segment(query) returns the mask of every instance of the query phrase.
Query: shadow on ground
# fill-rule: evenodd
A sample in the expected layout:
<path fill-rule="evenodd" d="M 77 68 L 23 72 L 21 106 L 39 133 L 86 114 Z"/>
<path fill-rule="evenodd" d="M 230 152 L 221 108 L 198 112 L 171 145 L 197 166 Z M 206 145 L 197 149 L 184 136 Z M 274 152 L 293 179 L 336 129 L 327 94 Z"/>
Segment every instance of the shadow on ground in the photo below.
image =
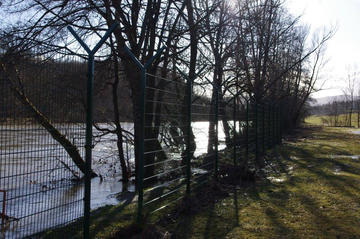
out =
<path fill-rule="evenodd" d="M 360 141 L 360 136 L 351 134 L 341 129 L 305 128 L 296 137 L 292 137 L 274 151 L 268 153 L 267 159 L 268 165 L 268 170 L 264 175 L 272 179 L 258 178 L 255 184 L 249 187 L 243 187 L 239 185 L 217 184 L 212 188 L 213 192 L 205 192 L 200 190 L 200 194 L 193 198 L 193 207 L 199 208 L 189 213 L 183 213 L 174 218 L 172 222 L 166 221 L 162 226 L 166 228 L 174 238 L 333 238 L 355 238 L 360 237 L 360 231 L 358 227 L 360 220 L 360 160 L 342 156 L 360 154 L 356 146 Z M 205 200 L 212 197 L 212 201 Z M 203 205 L 198 202 L 205 201 Z M 216 195 L 219 191 L 223 194 Z"/>

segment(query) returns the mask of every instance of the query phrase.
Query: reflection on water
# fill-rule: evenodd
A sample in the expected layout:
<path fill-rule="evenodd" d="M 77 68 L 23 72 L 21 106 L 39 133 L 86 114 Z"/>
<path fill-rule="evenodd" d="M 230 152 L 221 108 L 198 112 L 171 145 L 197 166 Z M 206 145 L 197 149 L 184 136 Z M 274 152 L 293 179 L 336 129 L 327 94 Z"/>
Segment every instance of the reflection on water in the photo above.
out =
<path fill-rule="evenodd" d="M 193 122 L 192 124 L 193 132 L 195 136 L 196 150 L 194 154 L 195 157 L 202 155 L 207 153 L 208 141 L 208 132 L 209 122 Z M 222 125 L 222 122 L 219 122 L 219 132 L 218 138 L 219 144 L 218 149 L 221 150 L 225 148 L 226 147 L 224 143 L 223 143 L 225 140 L 225 136 Z M 230 121 L 229 124 L 231 125 Z"/>
<path fill-rule="evenodd" d="M 74 185 L 60 186 L 56 187 L 56 189 L 43 192 L 39 195 L 31 195 L 9 201 L 6 208 L 7 212 L 12 212 L 12 216 L 18 219 L 22 218 L 18 221 L 13 221 L 7 224 L 7 230 L 3 234 L 3 238 L 21 238 L 27 235 L 42 231 L 57 226 L 65 224 L 82 216 L 83 214 L 83 199 L 84 183 L 79 183 Z M 117 194 L 122 191 L 122 183 L 117 179 L 101 181 L 100 177 L 92 179 L 91 196 L 91 209 L 95 209 L 105 205 L 115 205 L 119 203 L 115 196 Z M 134 187 L 133 185 L 129 187 L 129 191 L 134 191 Z"/>

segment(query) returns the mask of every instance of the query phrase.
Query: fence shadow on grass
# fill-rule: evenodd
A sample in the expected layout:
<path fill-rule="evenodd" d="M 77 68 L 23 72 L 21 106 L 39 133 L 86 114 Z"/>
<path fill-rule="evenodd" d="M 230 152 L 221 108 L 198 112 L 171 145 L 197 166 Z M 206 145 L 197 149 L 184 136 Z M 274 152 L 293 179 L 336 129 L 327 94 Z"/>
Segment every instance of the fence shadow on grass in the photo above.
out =
<path fill-rule="evenodd" d="M 340 145 L 327 144 L 329 140 L 340 140 L 344 142 L 355 137 L 340 133 L 335 133 L 333 139 L 324 132 L 310 131 L 300 137 L 313 140 L 308 142 L 300 140 L 295 145 L 291 142 L 280 148 L 276 148 L 272 154 L 270 154 L 272 166 L 276 169 L 273 173 L 287 177 L 284 181 L 273 181 L 262 178 L 253 187 L 225 190 L 228 195 L 212 194 L 216 196 L 214 201 L 209 200 L 210 196 L 206 191 L 199 191 L 200 194 L 193 203 L 199 209 L 188 215 L 184 215 L 179 218 L 173 233 L 176 238 L 188 238 L 193 235 L 202 238 L 215 238 L 256 236 L 273 238 L 280 237 L 291 237 L 295 238 L 314 237 L 322 237 L 329 238 L 336 237 L 347 238 L 360 234 L 355 226 L 360 217 L 356 211 L 360 206 L 358 202 L 360 198 L 360 190 L 356 186 L 356 182 L 359 182 L 359 162 L 350 157 L 340 158 L 323 158 L 318 156 L 332 152 L 343 155 L 351 155 L 352 151 Z M 340 174 L 336 174 L 333 169 L 337 166 L 341 168 Z M 220 185 L 221 189 L 213 188 L 213 191 L 218 192 L 227 185 Z M 197 205 L 203 200 L 205 206 Z"/>
<path fill-rule="evenodd" d="M 91 212 L 91 216 L 90 235 L 93 238 L 111 237 L 114 234 L 121 232 L 130 228 L 134 221 L 135 213 L 135 205 L 133 202 L 135 197 L 135 193 L 127 192 L 122 194 L 117 195 L 117 197 L 122 203 L 116 206 L 108 206 L 102 207 Z M 80 218 L 79 220 L 65 227 L 46 232 L 41 238 L 47 239 L 46 238 L 52 239 L 57 238 L 83 238 L 83 234 L 82 230 L 79 231 L 83 223 L 83 218 Z"/>

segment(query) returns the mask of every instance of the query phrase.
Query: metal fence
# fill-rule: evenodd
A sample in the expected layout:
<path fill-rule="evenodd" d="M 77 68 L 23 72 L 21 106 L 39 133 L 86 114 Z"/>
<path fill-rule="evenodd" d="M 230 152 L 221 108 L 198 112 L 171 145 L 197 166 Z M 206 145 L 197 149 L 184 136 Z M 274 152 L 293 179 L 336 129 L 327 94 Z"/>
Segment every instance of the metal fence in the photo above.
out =
<path fill-rule="evenodd" d="M 189 85 L 192 81 L 183 77 L 171 79 L 147 74 L 144 91 L 144 147 L 143 156 L 144 162 L 139 165 L 143 168 L 144 176 L 139 178 L 140 182 L 139 194 L 144 194 L 138 201 L 138 217 L 140 221 L 145 214 L 155 212 L 177 202 L 190 193 L 191 189 L 196 187 L 209 180 L 218 176 L 219 168 L 230 164 L 235 166 L 247 163 L 251 160 L 255 162 L 264 157 L 267 150 L 272 148 L 281 142 L 281 112 L 279 106 L 245 101 L 238 105 L 235 99 L 226 104 L 223 99 L 219 103 L 219 97 L 213 97 L 213 101 L 199 97 Z M 223 154 L 227 150 L 232 150 L 233 162 L 222 160 Z M 215 94 L 222 94 L 214 88 Z"/>
<path fill-rule="evenodd" d="M 83 75 L 87 72 L 80 58 L 72 57 L 63 58 L 59 56 L 37 55 L 26 58 L 18 59 L 17 72 L 12 75 L 2 76 L 0 83 L 0 188 L 1 192 L 0 203 L 2 205 L 1 238 L 20 238 L 38 233 L 48 229 L 66 224 L 82 216 L 83 212 L 83 184 L 80 180 L 82 173 L 71 159 L 67 151 L 52 135 L 58 133 L 70 142 L 77 149 L 80 156 L 84 155 L 85 132 L 84 123 L 84 109 L 77 97 L 82 89 L 81 85 L 76 86 L 73 79 L 73 75 Z M 53 126 L 52 134 L 44 126 Z"/>
<path fill-rule="evenodd" d="M 88 56 L 76 57 L 38 56 L 29 58 L 18 65 L 19 70 L 9 80 L 7 76 L 2 76 L 0 83 L 0 174 L 1 233 L 3 238 L 20 238 L 33 235 L 52 228 L 68 224 L 79 218 L 84 217 L 83 224 L 77 231 L 83 231 L 83 238 L 89 238 L 92 189 L 91 184 L 91 175 L 94 165 L 100 164 L 100 160 L 90 161 L 98 156 L 105 161 L 110 159 L 100 156 L 105 153 L 101 146 L 98 155 L 92 155 L 94 144 L 107 145 L 116 145 L 116 140 L 111 137 L 104 137 L 98 126 L 108 122 L 107 115 L 101 115 L 107 102 L 93 101 L 94 76 L 109 78 L 112 75 L 103 72 L 107 63 L 102 63 L 102 72 L 94 71 L 95 60 L 94 55 L 109 34 L 117 26 L 114 26 L 93 50 L 87 49 Z M 138 222 L 142 222 L 144 215 L 158 211 L 178 201 L 209 180 L 216 179 L 222 167 L 230 165 L 237 166 L 251 161 L 258 162 L 265 155 L 266 151 L 281 142 L 281 110 L 279 106 L 260 103 L 225 94 L 220 86 L 209 84 L 205 87 L 210 94 L 200 95 L 197 90 L 204 83 L 199 79 L 191 79 L 179 70 L 173 74 L 163 74 L 159 71 L 148 73 L 148 68 L 153 60 L 161 54 L 161 50 L 144 66 L 128 51 L 142 72 L 140 101 L 141 117 L 140 137 L 138 141 L 137 188 L 138 197 L 137 206 L 137 214 Z M 78 165 L 70 148 L 75 148 L 84 164 Z M 134 161 L 134 146 L 130 145 L 125 153 Z M 225 156 L 227 152 L 232 152 L 232 160 L 227 160 Z M 87 46 L 73 33 L 85 50 Z M 95 90 L 102 87 L 95 82 Z"/>
<path fill-rule="evenodd" d="M 147 71 L 151 63 L 161 52 L 160 51 L 144 66 L 136 59 L 129 49 L 126 50 L 142 72 L 141 83 L 141 129 L 138 170 L 138 208 L 137 213 L 138 223 L 142 222 L 144 215 L 158 211 L 182 199 L 198 186 L 213 178 L 217 179 L 220 165 L 227 162 L 220 160 L 221 152 L 233 148 L 233 166 L 252 160 L 257 164 L 261 161 L 267 150 L 273 147 L 281 142 L 281 110 L 279 106 L 239 100 L 239 97 L 233 96 L 232 100 L 226 99 L 219 86 L 208 84 L 208 91 L 212 91 L 211 99 L 207 96 L 203 97 L 196 93 L 196 82 L 178 69 L 176 73 L 169 77 L 162 76 L 160 71 L 150 75 Z"/>

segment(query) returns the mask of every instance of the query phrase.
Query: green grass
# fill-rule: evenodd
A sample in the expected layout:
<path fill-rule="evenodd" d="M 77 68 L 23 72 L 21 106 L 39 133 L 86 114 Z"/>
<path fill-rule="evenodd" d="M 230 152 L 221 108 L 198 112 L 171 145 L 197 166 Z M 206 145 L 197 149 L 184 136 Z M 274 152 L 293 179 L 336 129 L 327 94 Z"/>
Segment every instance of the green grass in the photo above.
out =
<path fill-rule="evenodd" d="M 242 188 L 229 190 L 230 196 L 222 199 L 215 203 L 205 208 L 195 215 L 182 215 L 175 223 L 166 225 L 166 229 L 177 238 L 353 238 L 360 237 L 360 203 L 360 162 L 349 157 L 335 157 L 330 155 L 356 155 L 360 154 L 359 144 L 360 136 L 350 134 L 347 129 L 327 128 L 310 129 L 305 136 L 296 141 L 285 142 L 283 146 L 277 148 L 272 157 L 274 163 L 272 167 L 274 171 L 272 176 L 286 180 L 282 182 L 265 180 L 258 181 L 255 187 Z M 336 173 L 334 169 L 342 169 Z"/>
<path fill-rule="evenodd" d="M 305 123 L 311 124 L 314 125 L 323 125 L 323 123 L 321 119 L 322 118 L 327 116 L 323 116 L 313 115 L 311 116 L 310 116 L 306 118 L 305 119 Z"/>
<path fill-rule="evenodd" d="M 186 211 L 181 206 L 177 208 L 171 207 L 161 211 L 148 221 L 145 227 L 170 234 L 176 238 L 360 238 L 360 159 L 348 157 L 354 155 L 360 155 L 360 135 L 351 134 L 351 128 L 334 128 L 308 127 L 299 132 L 297 137 L 290 137 L 274 150 L 268 153 L 266 160 L 273 163 L 267 167 L 267 178 L 258 178 L 255 184 L 239 187 L 217 184 L 211 185 L 212 189 L 204 187 L 186 203 L 191 209 Z M 92 234 L 93 238 L 120 238 L 121 232 L 130 226 L 134 220 L 135 204 L 130 204 L 126 206 L 106 207 L 93 215 Z M 49 232 L 47 238 L 64 238 L 79 237 L 76 227 Z M 141 238 L 148 238 L 143 234 Z"/>
<path fill-rule="evenodd" d="M 132 227 L 135 220 L 135 203 L 130 204 L 114 206 L 106 206 L 98 209 L 93 212 L 92 211 L 91 220 L 90 232 L 91 238 L 113 238 L 119 231 L 128 229 L 128 228 Z M 80 220 L 63 228 L 58 229 L 49 231 L 44 235 L 40 238 L 47 238 L 52 239 L 59 238 L 83 238 L 82 231 L 83 223 L 82 225 L 83 220 L 81 218 Z"/>
<path fill-rule="evenodd" d="M 331 116 L 327 116 L 323 115 L 319 116 L 320 115 L 314 115 L 307 117 L 305 120 L 306 123 L 314 125 L 324 125 L 325 127 L 326 123 L 323 121 L 330 120 Z M 352 113 L 351 124 L 352 127 L 359 127 L 358 124 L 358 114 L 356 113 Z M 338 121 L 340 125 L 346 125 L 345 123 L 348 116 L 349 115 L 341 114 L 338 117 Z"/>

